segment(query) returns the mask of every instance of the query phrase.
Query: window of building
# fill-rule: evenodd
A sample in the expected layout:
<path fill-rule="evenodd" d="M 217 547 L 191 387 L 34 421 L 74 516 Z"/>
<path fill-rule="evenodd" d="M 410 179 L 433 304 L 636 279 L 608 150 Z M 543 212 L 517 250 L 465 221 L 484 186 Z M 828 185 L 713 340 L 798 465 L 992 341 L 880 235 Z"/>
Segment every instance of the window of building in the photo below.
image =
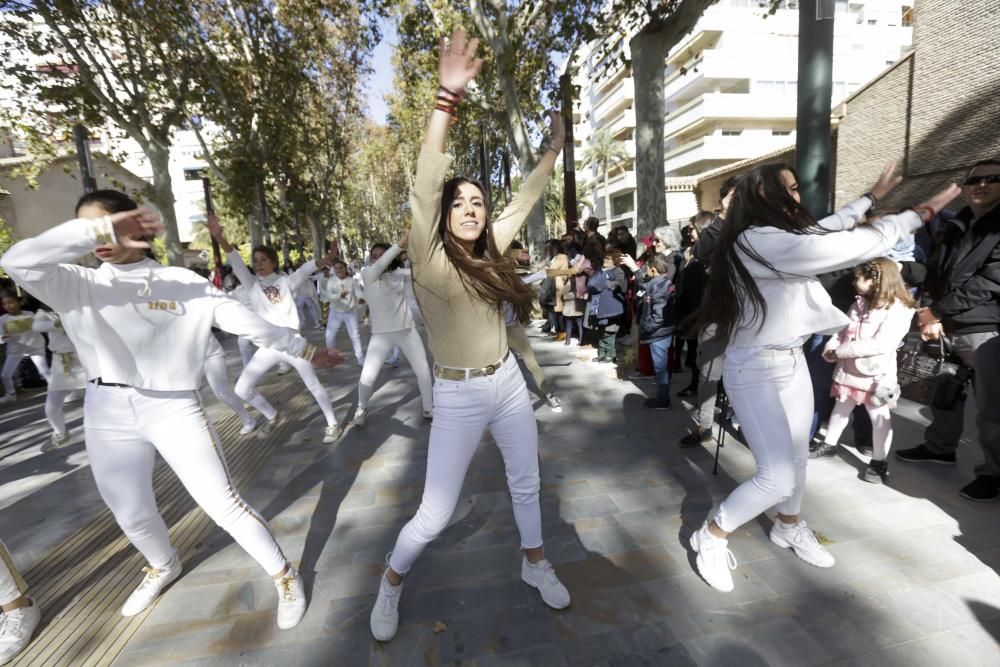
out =
<path fill-rule="evenodd" d="M 789 136 L 792 134 L 791 130 L 772 130 L 771 133 L 772 136 Z"/>
<path fill-rule="evenodd" d="M 913 18 L 914 10 L 912 6 L 902 5 L 901 22 L 902 27 L 913 27 Z"/>
<path fill-rule="evenodd" d="M 721 131 L 722 136 L 738 136 L 742 135 L 743 131 L 742 129 L 730 129 Z"/>
<path fill-rule="evenodd" d="M 200 180 L 207 175 L 206 170 L 201 168 L 189 168 L 184 170 L 184 177 L 185 181 L 191 181 Z"/>
<path fill-rule="evenodd" d="M 634 211 L 635 205 L 634 198 L 634 194 L 630 192 L 630 193 L 619 195 L 611 198 L 612 217 L 617 217 Z"/>
<path fill-rule="evenodd" d="M 873 19 L 868 19 L 867 22 L 867 24 L 872 26 L 877 25 L 877 20 Z"/>

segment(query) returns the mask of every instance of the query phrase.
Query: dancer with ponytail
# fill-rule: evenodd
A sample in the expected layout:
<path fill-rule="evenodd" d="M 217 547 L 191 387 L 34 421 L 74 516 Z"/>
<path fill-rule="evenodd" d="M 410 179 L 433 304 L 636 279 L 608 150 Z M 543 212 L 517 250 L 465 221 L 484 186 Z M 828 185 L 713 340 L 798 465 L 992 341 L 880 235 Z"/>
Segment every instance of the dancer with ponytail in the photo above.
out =
<path fill-rule="evenodd" d="M 419 157 L 411 199 L 413 221 L 409 239 L 414 285 L 434 359 L 434 418 L 431 428 L 424 492 L 418 511 L 402 530 L 389 557 L 370 619 L 372 635 L 379 641 L 391 640 L 397 633 L 403 578 L 424 549 L 447 525 L 456 506 L 467 471 L 484 431 L 489 429 L 503 457 L 523 554 L 521 580 L 539 590 L 545 604 L 560 610 L 570 604 L 570 595 L 544 557 L 539 499 L 538 430 L 523 375 L 508 349 L 502 304 L 509 303 L 522 324 L 529 318 L 535 296 L 503 254 L 543 193 L 566 136 L 560 115 L 552 113 L 552 143 L 542 154 L 535 169 L 525 179 L 518 194 L 495 220 L 489 220 L 489 203 L 483 188 L 475 181 L 460 177 L 446 181 L 452 159 L 444 153 L 446 135 L 468 83 L 475 77 L 483 61 L 474 58 L 477 43 L 460 30 L 453 33 L 449 45 L 442 40 L 439 63 L 440 86 Z"/>
<path fill-rule="evenodd" d="M 869 193 L 819 222 L 800 204 L 797 173 L 782 164 L 765 164 L 752 170 L 738 182 L 730 209 L 716 245 L 707 298 L 697 316 L 698 329 L 716 325 L 716 341 L 726 345 L 723 376 L 726 390 L 758 468 L 754 477 L 737 487 L 689 540 L 696 556 L 696 568 L 709 585 L 723 592 L 732 591 L 736 559 L 728 548 L 728 535 L 773 506 L 778 511 L 769 538 L 813 566 L 828 568 L 835 564 L 835 559 L 799 517 L 804 493 L 813 398 L 811 381 L 802 346 L 813 333 L 838 333 L 849 321 L 833 304 L 816 275 L 853 266 L 880 256 L 921 227 L 959 193 L 954 184 L 925 203 L 899 214 L 886 216 L 866 225 L 857 224 L 867 211 L 902 179 L 893 175 L 894 165 L 889 165 Z"/>
<path fill-rule="evenodd" d="M 153 237 L 164 230 L 156 215 L 117 191 L 101 190 L 84 195 L 76 209 L 77 218 L 12 246 L 0 260 L 0 265 L 17 283 L 58 312 L 88 377 L 84 409 L 85 442 L 98 490 L 124 532 L 148 562 L 143 580 L 120 610 L 126 618 L 144 611 L 181 572 L 182 566 L 156 504 L 152 480 L 156 454 L 160 454 L 201 508 L 236 540 L 273 579 L 279 595 L 277 623 L 283 630 L 297 625 L 306 611 L 303 582 L 279 547 L 265 520 L 246 504 L 232 484 L 214 429 L 204 412 L 197 392 L 213 326 L 249 338 L 262 349 L 273 349 L 306 362 L 329 365 L 338 361 L 324 351 L 319 352 L 293 331 L 270 324 L 190 270 L 165 266 L 146 256 Z M 91 252 L 103 263 L 97 270 L 70 263 Z"/>
<path fill-rule="evenodd" d="M 259 246 L 253 249 L 254 275 L 250 272 L 239 253 L 225 238 L 221 225 L 215 215 L 208 215 L 207 227 L 227 255 L 234 274 L 239 279 L 252 310 L 261 317 L 276 326 L 285 328 L 295 333 L 299 333 L 299 318 L 294 296 L 296 289 L 318 269 L 331 264 L 330 258 L 306 262 L 289 276 L 278 272 L 278 254 L 269 246 Z M 262 376 L 270 369 L 284 362 L 295 369 L 316 401 L 327 422 L 323 443 L 334 443 L 343 432 L 336 419 L 330 398 L 309 362 L 274 349 L 260 348 L 254 354 L 238 379 L 235 389 L 237 396 L 254 407 L 267 419 L 269 428 L 273 429 L 278 423 L 279 413 L 263 396 L 256 392 L 256 386 Z"/>

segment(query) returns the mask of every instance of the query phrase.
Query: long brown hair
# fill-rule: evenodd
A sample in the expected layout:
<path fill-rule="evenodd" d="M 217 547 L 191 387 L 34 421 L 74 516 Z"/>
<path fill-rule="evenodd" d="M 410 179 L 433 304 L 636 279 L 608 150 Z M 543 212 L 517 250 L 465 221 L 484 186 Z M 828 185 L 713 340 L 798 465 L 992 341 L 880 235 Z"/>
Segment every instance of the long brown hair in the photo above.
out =
<path fill-rule="evenodd" d="M 518 276 L 514 261 L 501 254 L 495 240 L 489 209 L 489 202 L 484 188 L 478 181 L 465 177 L 457 177 L 449 180 L 443 186 L 438 230 L 446 255 L 457 270 L 465 287 L 485 302 L 496 307 L 499 313 L 504 302 L 510 304 L 519 322 L 523 324 L 529 322 L 534 301 L 534 293 Z M 486 205 L 486 223 L 483 231 L 475 243 L 471 254 L 460 246 L 449 230 L 451 207 L 460 186 L 464 182 L 478 187 Z"/>
<path fill-rule="evenodd" d="M 872 287 L 870 293 L 863 296 L 871 309 L 891 307 L 897 301 L 912 309 L 916 304 L 903 279 L 898 266 L 895 261 L 887 258 L 876 258 L 854 268 L 854 274 L 856 278 L 864 278 L 872 281 Z"/>

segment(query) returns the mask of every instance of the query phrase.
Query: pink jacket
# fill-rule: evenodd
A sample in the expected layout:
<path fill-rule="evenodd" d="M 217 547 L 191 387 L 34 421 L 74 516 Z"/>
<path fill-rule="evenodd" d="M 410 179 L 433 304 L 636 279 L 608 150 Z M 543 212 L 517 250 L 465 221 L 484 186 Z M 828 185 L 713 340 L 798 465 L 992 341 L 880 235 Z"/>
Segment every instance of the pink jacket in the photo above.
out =
<path fill-rule="evenodd" d="M 853 388 L 872 392 L 878 382 L 895 382 L 897 370 L 896 353 L 900 343 L 908 333 L 914 314 L 914 309 L 898 302 L 889 307 L 870 310 L 863 297 L 858 295 L 848 314 L 850 322 L 838 335 L 832 337 L 826 346 L 824 351 L 834 351 L 837 360 L 833 378 L 834 382 Z"/>

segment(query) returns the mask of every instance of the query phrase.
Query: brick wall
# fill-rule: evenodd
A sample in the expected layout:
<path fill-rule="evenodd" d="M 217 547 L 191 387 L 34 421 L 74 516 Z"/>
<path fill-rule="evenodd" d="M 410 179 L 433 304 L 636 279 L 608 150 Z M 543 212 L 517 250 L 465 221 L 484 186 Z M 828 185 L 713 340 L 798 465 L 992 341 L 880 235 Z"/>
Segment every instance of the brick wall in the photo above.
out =
<path fill-rule="evenodd" d="M 869 189 L 886 161 L 897 160 L 907 179 L 884 203 L 885 209 L 915 203 L 951 179 L 959 179 L 970 163 L 983 158 L 1000 158 L 1000 69 L 997 65 L 998 39 L 1000 32 L 1000 0 L 919 0 L 915 3 L 914 52 L 846 103 L 846 113 L 839 126 L 836 197 L 838 207 Z"/>

